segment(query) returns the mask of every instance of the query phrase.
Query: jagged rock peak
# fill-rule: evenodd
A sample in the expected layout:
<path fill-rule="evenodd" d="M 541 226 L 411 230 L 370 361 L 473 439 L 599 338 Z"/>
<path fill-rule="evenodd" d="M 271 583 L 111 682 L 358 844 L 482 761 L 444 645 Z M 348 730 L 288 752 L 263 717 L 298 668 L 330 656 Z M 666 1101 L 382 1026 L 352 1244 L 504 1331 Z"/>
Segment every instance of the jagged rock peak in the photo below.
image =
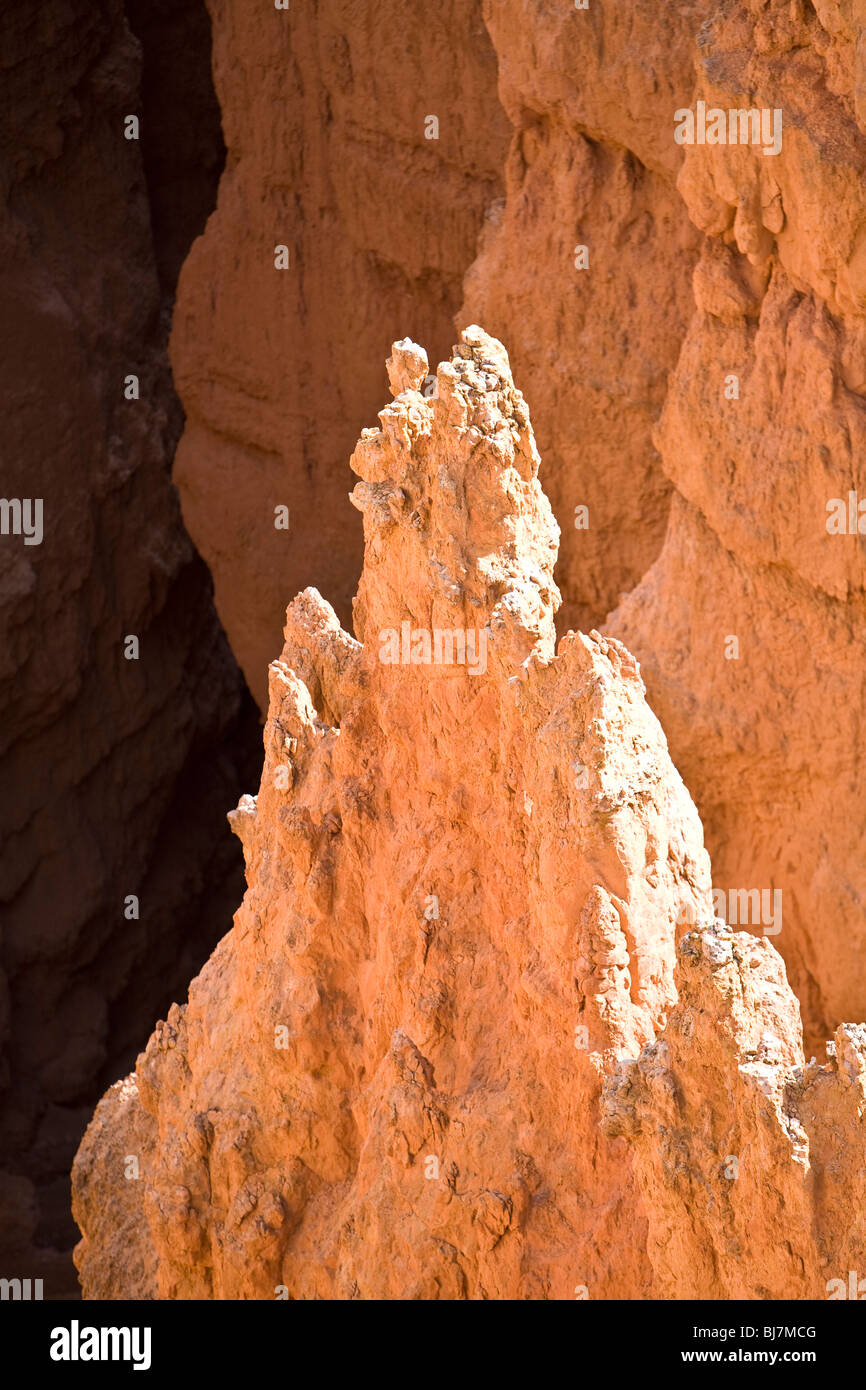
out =
<path fill-rule="evenodd" d="M 364 430 L 350 462 L 360 479 L 350 498 L 365 517 L 365 566 L 354 611 L 355 632 L 365 641 L 370 630 L 393 630 L 406 620 L 414 627 L 484 629 L 495 643 L 521 661 L 533 650 L 549 658 L 554 652 L 554 616 L 561 599 L 553 578 L 560 532 L 538 478 L 539 459 L 526 404 L 514 383 L 505 347 L 476 326 L 464 329 L 450 361 L 440 363 L 435 378 L 428 377 L 426 352 L 408 339 L 394 343 L 387 367 L 394 400 L 379 413 L 380 427 Z"/>
<path fill-rule="evenodd" d="M 139 1057 L 134 1077 L 109 1089 L 90 1125 L 73 1170 L 74 1212 L 84 1235 L 76 1255 L 86 1297 L 404 1299 L 743 1296 L 812 1296 L 863 1258 L 862 1221 L 846 1219 L 848 1190 L 860 1191 L 865 1032 L 848 1024 L 836 1031 L 836 1061 L 805 1067 L 798 1008 L 774 946 L 716 921 L 701 825 L 627 649 L 598 633 L 568 633 L 553 653 L 555 527 L 543 494 L 529 419 L 500 344 L 471 327 L 427 395 L 426 355 L 407 339 L 394 345 L 388 368 L 394 398 L 353 454 L 367 542 L 356 640 L 314 588 L 288 605 L 282 658 L 272 663 L 261 785 L 230 816 L 244 847 L 248 888 L 233 927 Z"/>

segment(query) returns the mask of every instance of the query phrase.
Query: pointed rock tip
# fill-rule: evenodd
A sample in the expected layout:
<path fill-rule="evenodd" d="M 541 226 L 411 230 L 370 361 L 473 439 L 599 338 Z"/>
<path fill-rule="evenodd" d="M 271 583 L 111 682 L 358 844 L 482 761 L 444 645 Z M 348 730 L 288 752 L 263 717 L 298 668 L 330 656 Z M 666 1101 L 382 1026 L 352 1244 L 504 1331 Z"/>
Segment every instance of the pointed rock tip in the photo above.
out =
<path fill-rule="evenodd" d="M 391 393 L 395 398 L 407 390 L 419 390 L 428 373 L 428 358 L 425 349 L 407 337 L 392 343 L 391 355 L 386 363 Z"/>
<path fill-rule="evenodd" d="M 460 343 L 453 348 L 454 354 L 462 356 L 466 353 L 460 349 L 469 349 L 471 355 L 478 365 L 487 365 L 495 369 L 496 373 L 504 379 L 511 381 L 512 375 L 508 353 L 503 344 L 478 325 L 472 323 L 460 331 Z"/>

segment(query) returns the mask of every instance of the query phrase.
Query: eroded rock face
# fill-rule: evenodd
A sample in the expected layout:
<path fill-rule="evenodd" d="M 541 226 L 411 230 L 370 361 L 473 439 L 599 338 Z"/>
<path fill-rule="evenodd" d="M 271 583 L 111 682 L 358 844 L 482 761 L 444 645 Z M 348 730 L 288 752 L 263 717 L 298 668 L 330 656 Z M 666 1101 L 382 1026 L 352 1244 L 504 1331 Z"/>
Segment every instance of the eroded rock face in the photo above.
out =
<path fill-rule="evenodd" d="M 446 316 L 483 324 L 505 342 L 534 409 L 549 498 L 563 534 L 556 578 L 563 597 L 559 626 L 602 627 L 633 649 L 705 827 L 720 893 L 782 894 L 780 948 L 801 1002 L 810 1049 L 820 1048 L 840 1018 L 866 1014 L 866 961 L 861 862 L 863 569 L 859 532 L 828 536 L 826 504 L 858 490 L 866 380 L 864 324 L 864 43 L 853 4 L 694 0 L 674 8 L 491 0 L 481 6 L 489 42 L 478 39 L 478 6 L 440 7 L 431 25 L 417 7 L 342 9 L 274 16 L 271 30 L 243 17 L 235 0 L 214 3 L 216 73 L 232 153 L 217 213 L 186 267 L 173 356 L 190 417 L 177 474 L 188 521 L 214 571 L 221 614 L 260 700 L 286 593 L 315 581 L 348 627 L 361 541 L 342 507 L 342 458 L 374 403 L 384 334 L 398 321 L 437 350 Z M 765 111 L 781 141 L 678 144 L 676 115 L 701 103 L 727 112 Z M 426 112 L 440 113 L 440 141 L 423 139 Z M 275 243 L 289 245 L 291 269 L 273 270 Z M 283 502 L 292 514 L 288 531 L 274 528 L 273 508 Z"/>
<path fill-rule="evenodd" d="M 280 10 L 238 0 L 208 0 L 213 24 L 213 65 L 228 155 L 216 210 L 183 267 L 173 327 L 171 364 L 188 419 L 174 472 L 189 532 L 212 571 L 219 614 L 263 713 L 269 704 L 265 671 L 278 650 L 287 595 L 315 582 L 348 624 L 362 557 L 361 527 L 343 501 L 352 481 L 345 463 L 362 426 L 379 405 L 381 363 L 398 322 L 441 357 L 452 340 L 464 271 L 474 257 L 484 210 L 500 193 L 509 126 L 496 96 L 496 61 L 477 0 L 448 0 L 435 6 L 344 0 Z"/>
<path fill-rule="evenodd" d="M 378 401 L 378 365 L 397 321 L 440 356 L 457 326 L 480 321 L 509 343 L 515 368 L 534 402 L 549 495 L 563 532 L 558 577 L 564 600 L 561 622 L 595 626 L 638 581 L 661 549 L 672 492 L 650 435 L 692 311 L 691 274 L 701 240 L 675 187 L 684 152 L 672 139 L 672 111 L 692 98 L 697 33 L 715 6 L 702 0 L 667 9 L 592 5 L 587 11 L 530 0 L 447 0 L 435 8 L 340 1 L 264 15 L 237 0 L 209 0 L 214 26 L 214 69 L 230 154 L 216 214 L 185 267 L 174 330 L 172 360 L 188 420 L 175 474 L 189 530 L 214 573 L 219 611 L 263 710 L 268 703 L 263 673 L 278 648 L 285 594 L 312 581 L 330 594 L 345 624 L 361 566 L 360 531 L 342 506 L 348 450 Z M 274 527 L 274 507 L 290 509 L 289 530 Z M 288 267 L 274 271 L 275 246 L 285 246 Z"/>
<path fill-rule="evenodd" d="M 648 1223 L 647 1254 L 652 1267 L 653 1298 L 668 1299 L 827 1299 L 847 1287 L 848 1271 L 861 1268 L 866 1250 L 862 1153 L 866 1091 L 866 1026 L 842 1023 L 827 1046 L 827 1062 L 804 1062 L 799 1006 L 787 982 L 783 960 L 766 939 L 731 930 L 718 919 L 707 928 L 687 933 L 678 944 L 678 999 L 662 1038 L 644 1048 L 638 1060 L 622 1060 L 605 1082 L 603 1128 L 607 1134 L 628 1137 Z"/>
<path fill-rule="evenodd" d="M 38 7 L 11 0 L 0 15 L 0 62 L 4 91 L 0 121 L 0 417 L 3 421 L 0 557 L 0 755 L 2 762 L 0 897 L 0 1276 L 43 1279 L 45 1298 L 76 1294 L 67 1172 L 95 1098 L 136 1053 L 155 1016 L 200 963 L 231 916 L 242 881 L 236 846 L 221 830 L 226 802 L 244 783 L 256 722 L 214 610 L 208 575 L 184 531 L 168 471 L 182 419 L 168 373 L 149 210 L 138 142 L 124 139 L 125 116 L 139 112 L 140 52 L 116 0 Z M 7 528 L 6 502 L 41 501 L 41 537 Z M 139 660 L 125 660 L 125 639 L 132 634 L 139 642 Z M 138 399 L 127 395 L 131 374 L 138 378 Z"/>
<path fill-rule="evenodd" d="M 864 793 L 862 655 L 866 630 L 861 542 L 847 520 L 849 493 L 860 493 L 866 382 L 863 17 L 850 5 L 766 3 L 698 4 L 676 8 L 593 6 L 586 12 L 517 1 L 484 7 L 499 62 L 501 100 L 515 128 L 506 173 L 506 197 L 467 276 L 464 310 L 508 342 L 516 370 L 533 404 L 549 495 L 564 536 L 557 576 L 568 622 L 591 622 L 622 639 L 638 657 L 673 754 L 701 812 L 719 893 L 781 894 L 779 922 L 748 916 L 745 924 L 771 928 L 801 1002 L 810 1050 L 821 1048 L 841 1018 L 866 1014 L 866 936 L 858 865 L 864 859 L 860 807 Z M 765 111 L 771 139 L 721 144 L 675 142 L 675 115 L 700 103 L 726 112 Z M 849 534 L 827 534 L 827 503 L 837 498 Z M 590 266 L 578 272 L 569 253 L 573 243 L 587 244 Z M 589 505 L 589 530 L 574 530 L 572 512 Z M 606 621 L 599 609 L 631 589 Z"/>
<path fill-rule="evenodd" d="M 673 140 L 672 112 L 692 98 L 695 36 L 715 4 L 701 0 L 675 6 L 590 4 L 587 10 L 536 0 L 484 0 L 484 14 L 500 67 L 499 94 L 514 129 L 505 169 L 505 197 L 487 220 L 479 256 L 467 270 L 460 322 L 479 321 L 508 344 L 515 371 L 533 403 L 534 419 L 544 463 L 544 484 L 563 532 L 557 577 L 564 598 L 562 620 L 575 626 L 596 627 L 657 557 L 664 537 L 672 491 L 651 436 L 692 310 L 691 274 L 701 240 L 675 187 L 684 152 Z"/>
<path fill-rule="evenodd" d="M 767 156 L 759 144 L 689 145 L 678 187 L 705 242 L 694 276 L 695 309 L 656 434 L 665 470 L 678 491 L 664 548 L 656 563 L 605 626 L 637 652 L 676 761 L 701 810 L 719 888 L 772 889 L 782 895 L 782 928 L 775 940 L 803 1006 L 809 1046 L 817 1049 L 842 1018 L 866 1014 L 862 815 L 865 759 L 862 674 L 866 622 L 862 538 L 848 532 L 848 494 L 863 489 L 866 370 L 866 122 L 864 118 L 862 20 L 847 5 L 786 5 L 775 3 L 721 9 L 701 34 L 696 98 L 726 111 L 751 106 L 780 113 L 781 149 Z M 844 533 L 830 534 L 834 521 L 831 499 L 838 499 Z"/>
<path fill-rule="evenodd" d="M 355 448 L 353 503 L 364 513 L 365 561 L 352 638 L 314 588 L 288 606 L 283 657 L 271 665 L 264 768 L 258 797 L 244 796 L 230 819 L 244 846 L 249 887 L 233 928 L 139 1059 L 135 1075 L 108 1092 L 90 1126 L 72 1174 L 82 1287 L 88 1297 L 237 1298 L 682 1298 L 712 1286 L 746 1296 L 814 1296 L 862 1245 L 839 1218 L 848 1179 L 859 1172 L 865 1051 L 862 1030 L 842 1026 L 836 1060 L 804 1069 L 798 1007 L 772 944 L 715 923 L 702 830 L 629 653 L 619 642 L 569 632 L 554 654 L 556 523 L 538 481 L 539 460 L 527 412 L 501 344 L 473 326 L 438 372 L 435 399 L 422 396 L 426 357 L 410 340 L 394 344 L 388 370 L 395 398 Z M 764 1257 L 780 1229 L 782 1196 L 753 1246 L 742 1238 L 769 1186 L 790 1199 L 785 1240 Z M 126 1177 L 120 1155 L 137 1158 L 139 1178 Z M 733 1154 L 743 1176 L 718 1176 Z M 116 1193 L 123 1221 L 104 1221 Z"/>

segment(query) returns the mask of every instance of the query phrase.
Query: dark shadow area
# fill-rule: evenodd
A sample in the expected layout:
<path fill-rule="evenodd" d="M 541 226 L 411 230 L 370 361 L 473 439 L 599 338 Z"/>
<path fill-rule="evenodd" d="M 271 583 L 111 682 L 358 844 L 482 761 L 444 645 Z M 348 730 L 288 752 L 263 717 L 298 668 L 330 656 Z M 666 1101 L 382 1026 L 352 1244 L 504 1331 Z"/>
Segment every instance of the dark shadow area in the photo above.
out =
<path fill-rule="evenodd" d="M 129 25 L 142 47 L 141 102 L 141 150 L 149 201 L 155 258 L 164 299 L 173 300 L 179 274 L 192 241 L 202 232 L 215 203 L 226 154 L 219 106 L 213 85 L 211 67 L 211 26 L 204 0 L 124 0 Z"/>
<path fill-rule="evenodd" d="M 39 497 L 44 505 L 44 539 L 29 548 L 12 532 L 0 541 L 0 1278 L 43 1280 L 45 1300 L 78 1296 L 71 1251 L 79 1236 L 70 1214 L 69 1170 L 82 1133 L 104 1088 L 129 1070 L 153 1029 L 229 928 L 244 891 L 243 854 L 225 819 L 241 794 L 258 786 L 262 757 L 260 720 L 215 612 L 211 577 L 184 530 L 170 469 L 184 423 L 165 349 L 179 267 L 214 205 L 225 154 L 210 68 L 210 23 L 204 0 L 130 0 L 72 0 L 58 10 L 12 0 L 0 11 L 0 251 L 0 417 L 4 438 L 0 485 L 4 498 Z M 125 140 L 124 123 L 131 112 L 140 118 L 140 141 Z M 124 658 L 128 633 L 140 644 L 138 659 Z"/>

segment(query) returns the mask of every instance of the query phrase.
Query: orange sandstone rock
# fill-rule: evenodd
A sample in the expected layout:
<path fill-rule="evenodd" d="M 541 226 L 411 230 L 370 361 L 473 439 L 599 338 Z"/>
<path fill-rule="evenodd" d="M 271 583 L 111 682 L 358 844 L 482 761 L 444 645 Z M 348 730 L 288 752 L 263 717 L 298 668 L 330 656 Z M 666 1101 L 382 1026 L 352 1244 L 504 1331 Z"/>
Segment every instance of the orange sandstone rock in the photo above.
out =
<path fill-rule="evenodd" d="M 692 309 L 691 274 L 701 242 L 675 187 L 684 152 L 673 140 L 673 112 L 692 98 L 696 33 L 715 6 L 703 0 L 672 6 L 591 4 L 586 11 L 536 0 L 484 0 L 485 19 L 499 61 L 499 95 L 514 129 L 505 169 L 505 198 L 490 212 L 476 261 L 467 269 L 460 323 L 477 320 L 507 343 L 516 373 L 533 403 L 533 417 L 545 466 L 544 483 L 563 533 L 557 573 L 566 624 L 594 627 L 639 580 L 662 548 L 672 491 L 651 438 Z"/>
<path fill-rule="evenodd" d="M 865 1049 L 860 1030 L 842 1026 L 836 1061 L 804 1069 L 797 1005 L 773 945 L 715 923 L 701 827 L 627 649 L 598 635 L 568 634 L 554 653 L 556 524 L 537 477 L 539 460 L 527 412 L 501 343 L 471 326 L 425 398 L 426 355 L 410 341 L 394 344 L 388 370 L 395 397 L 355 448 L 353 503 L 364 513 L 365 561 L 352 638 L 314 588 L 288 606 L 284 655 L 271 665 L 264 768 L 258 797 L 245 796 L 230 818 L 243 843 L 249 887 L 233 928 L 141 1054 L 134 1077 L 108 1091 L 87 1133 L 72 1175 L 82 1284 L 87 1297 L 129 1297 L 155 1287 L 160 1298 L 680 1298 L 708 1288 L 754 1296 L 811 1296 L 863 1246 L 843 1214 L 848 1180 L 858 1180 Z M 780 1197 L 767 1219 L 761 1206 L 771 1185 L 791 1199 L 782 1242 Z M 102 1219 L 122 1184 L 122 1223 Z M 139 1181 L 126 1181 L 120 1155 L 138 1157 Z M 719 1176 L 733 1154 L 742 1177 Z"/>
<path fill-rule="evenodd" d="M 866 1026 L 842 1024 L 827 1047 L 828 1061 L 804 1063 L 798 1004 L 785 978 L 783 961 L 770 943 L 716 922 L 706 929 L 689 933 L 679 942 L 677 979 L 679 998 L 661 1040 L 644 1048 L 639 1059 L 620 1062 L 605 1085 L 603 1128 L 607 1134 L 628 1137 L 648 1221 L 647 1255 L 652 1266 L 652 1297 L 669 1299 L 825 1299 L 838 1294 L 851 1269 L 862 1268 L 866 1250 L 862 1153 L 866 1094 Z"/>
<path fill-rule="evenodd" d="M 216 210 L 186 260 L 178 288 L 171 347 L 175 383 L 188 418 L 173 470 L 187 528 L 214 575 L 216 605 L 233 649 L 264 712 L 267 708 L 266 667 L 278 652 L 286 596 L 313 582 L 329 595 L 346 624 L 362 563 L 361 527 L 343 500 L 352 483 L 345 463 L 360 429 L 379 401 L 380 367 L 397 321 L 441 355 L 450 343 L 465 269 L 474 257 L 484 209 L 500 193 L 508 124 L 496 98 L 496 62 L 477 0 L 447 0 L 437 6 L 344 0 L 278 11 L 239 0 L 208 0 L 213 24 L 213 67 L 228 154 Z"/>
<path fill-rule="evenodd" d="M 776 941 L 801 1002 L 810 1049 L 820 1047 L 840 1018 L 866 1015 L 866 935 L 857 865 L 862 861 L 864 572 L 858 527 L 866 370 L 865 48 L 853 5 L 777 0 L 669 7 L 592 5 L 586 12 L 533 0 L 488 0 L 482 7 L 489 43 L 473 6 L 441 7 L 435 21 L 365 3 L 340 30 L 345 5 L 252 22 L 232 0 L 213 0 L 216 73 L 230 153 L 217 211 L 184 270 L 172 354 L 189 420 L 176 471 L 186 519 L 215 576 L 219 611 L 260 701 L 286 594 L 316 582 L 348 626 L 361 540 L 340 500 L 342 460 L 375 399 L 386 326 L 406 322 L 414 337 L 439 344 L 447 318 L 482 322 L 506 343 L 533 405 L 550 501 L 563 534 L 557 572 L 565 624 L 603 627 L 634 650 L 685 780 L 700 810 L 720 892 L 782 893 L 782 929 Z M 779 149 L 751 139 L 722 144 L 677 142 L 683 111 L 778 114 Z M 855 528 L 828 535 L 826 505 L 854 494 Z M 275 243 L 290 246 L 291 270 L 273 270 Z M 426 108 L 440 117 L 439 141 L 425 139 Z M 289 531 L 274 528 L 274 506 L 289 507 Z"/>
<path fill-rule="evenodd" d="M 719 889 L 771 889 L 782 895 L 782 929 L 775 939 L 803 1008 L 810 1050 L 819 1048 L 841 1019 L 866 1015 L 866 934 L 864 923 L 862 807 L 865 759 L 862 679 L 866 613 L 862 539 L 848 524 L 848 494 L 864 489 L 866 358 L 866 126 L 859 83 L 858 29 L 851 6 L 772 4 L 720 10 L 701 35 L 697 98 L 723 111 L 753 107 L 781 113 L 781 149 L 767 156 L 759 143 L 688 145 L 678 187 L 706 240 L 694 278 L 695 309 L 655 437 L 677 493 L 661 557 L 605 625 L 636 651 L 676 761 L 701 811 Z M 834 512 L 837 498 L 845 521 L 843 533 L 832 531 Z"/>

